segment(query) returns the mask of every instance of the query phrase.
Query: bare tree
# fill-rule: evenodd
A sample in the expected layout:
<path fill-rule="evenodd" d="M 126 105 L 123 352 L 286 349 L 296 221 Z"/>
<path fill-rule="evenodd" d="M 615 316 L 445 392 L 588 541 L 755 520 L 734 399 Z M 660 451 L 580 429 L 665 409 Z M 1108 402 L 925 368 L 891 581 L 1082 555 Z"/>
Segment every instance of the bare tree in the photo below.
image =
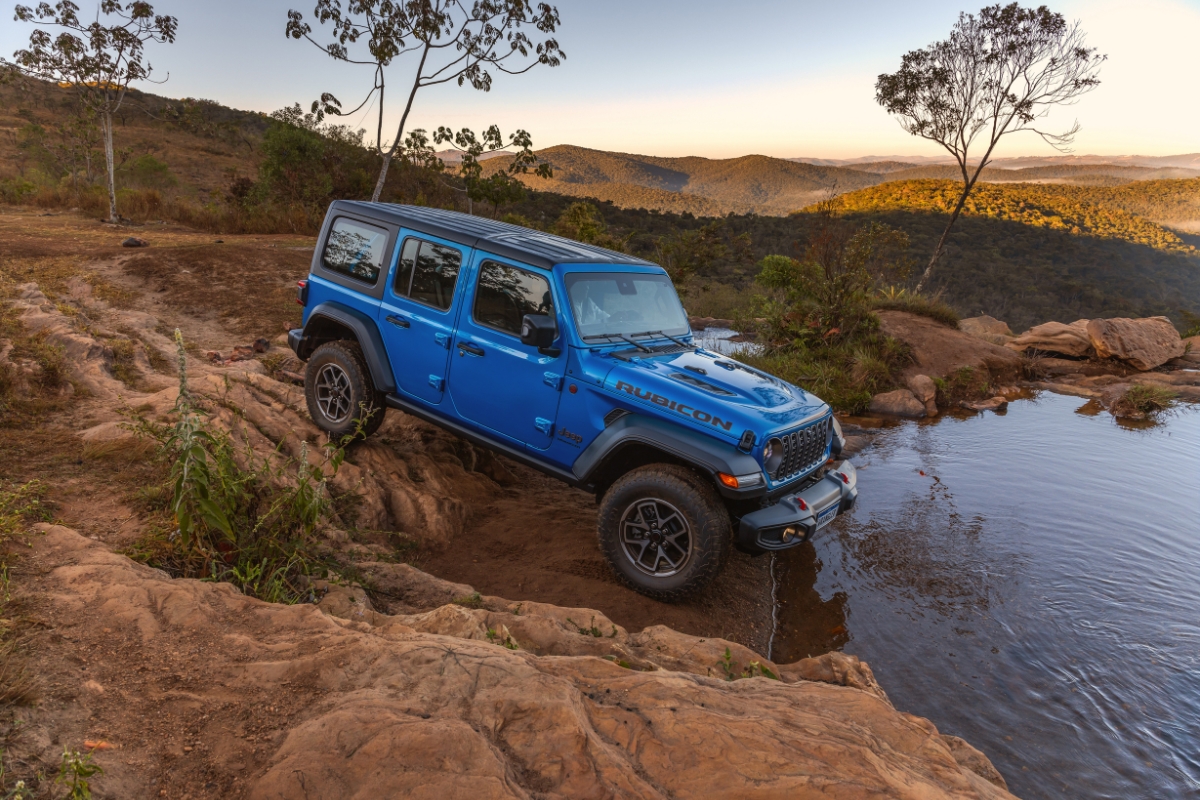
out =
<path fill-rule="evenodd" d="M 113 136 L 113 117 L 120 109 L 131 83 L 148 79 L 153 68 L 144 61 L 144 47 L 147 42 L 174 42 L 177 24 L 176 17 L 155 15 L 151 4 L 140 0 L 124 4 L 115 0 L 100 0 L 96 22 L 84 25 L 78 17 L 79 7 L 69 0 L 60 0 L 53 7 L 45 1 L 35 8 L 17 5 L 14 19 L 40 26 L 31 34 L 29 48 L 15 52 L 12 66 L 25 75 L 69 86 L 78 92 L 83 107 L 99 116 L 103 135 L 109 199 L 109 222 L 117 222 Z M 117 18 L 117 23 L 106 27 L 100 23 L 100 14 Z M 50 30 L 61 29 L 57 36 L 51 37 Z"/>
<path fill-rule="evenodd" d="M 946 227 L 916 287 L 919 292 L 930 277 L 953 226 L 1001 138 L 1014 132 L 1033 132 L 1057 149 L 1067 151 L 1079 129 L 1078 121 L 1066 132 L 1053 134 L 1038 127 L 1053 106 L 1070 105 L 1099 84 L 1098 71 L 1106 56 L 1087 46 L 1078 22 L 1069 25 L 1062 15 L 1045 8 L 1027 9 L 1015 4 L 985 7 L 978 15 L 961 14 L 948 39 L 905 54 L 899 72 L 879 75 L 876 85 L 876 99 L 910 134 L 939 144 L 953 156 L 961 172 L 963 188 Z M 983 154 L 974 165 L 971 160 L 981 147 Z"/>
<path fill-rule="evenodd" d="M 383 160 L 371 200 L 379 200 L 391 161 L 404 146 L 404 132 L 418 90 L 426 87 L 453 82 L 489 92 L 493 80 L 492 71 L 520 75 L 538 65 L 557 66 L 566 57 L 553 37 L 535 43 L 523 29 L 530 26 L 548 37 L 560 24 L 557 8 L 541 2 L 535 8 L 529 0 L 374 0 L 346 0 L 344 11 L 341 0 L 317 0 L 313 15 L 320 24 L 330 23 L 333 40 L 322 44 L 312 37 L 312 29 L 299 11 L 290 10 L 285 33 L 292 39 L 306 39 L 338 61 L 372 66 L 374 74 L 373 88 L 356 108 L 344 112 L 338 98 L 326 92 L 312 107 L 318 114 L 350 115 L 377 100 L 376 149 Z M 409 56 L 416 66 L 402 85 L 408 90 L 397 130 L 389 146 L 383 134 L 387 69 L 401 56 Z"/>

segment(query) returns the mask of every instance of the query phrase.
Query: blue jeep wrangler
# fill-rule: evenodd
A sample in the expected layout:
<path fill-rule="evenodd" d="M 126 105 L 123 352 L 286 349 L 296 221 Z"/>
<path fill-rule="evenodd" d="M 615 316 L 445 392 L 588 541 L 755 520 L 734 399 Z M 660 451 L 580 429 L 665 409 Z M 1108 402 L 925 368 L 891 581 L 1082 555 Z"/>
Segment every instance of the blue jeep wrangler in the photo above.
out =
<path fill-rule="evenodd" d="M 306 362 L 305 393 L 312 420 L 332 437 L 373 434 L 390 406 L 596 495 L 599 505 L 598 543 L 618 578 L 637 591 L 666 602 L 682 598 L 708 584 L 722 568 L 732 546 L 754 554 L 797 546 L 854 504 L 857 475 L 849 462 L 834 465 L 845 441 L 828 404 L 795 386 L 695 345 L 685 310 L 663 268 L 638 258 L 511 225 L 445 210 L 340 200 L 331 205 L 316 248 L 310 274 L 297 289 L 305 324 L 289 334 L 291 349 Z"/>

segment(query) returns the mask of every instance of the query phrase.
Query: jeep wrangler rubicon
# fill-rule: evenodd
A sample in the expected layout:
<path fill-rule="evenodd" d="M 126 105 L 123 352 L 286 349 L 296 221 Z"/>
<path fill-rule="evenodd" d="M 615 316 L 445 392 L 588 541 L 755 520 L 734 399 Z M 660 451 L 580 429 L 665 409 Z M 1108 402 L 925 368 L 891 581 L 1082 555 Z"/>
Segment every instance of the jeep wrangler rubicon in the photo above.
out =
<path fill-rule="evenodd" d="M 829 406 L 800 388 L 697 345 L 673 285 L 662 267 L 638 258 L 516 226 L 441 209 L 337 200 L 328 210 L 307 279 L 299 282 L 297 300 L 304 308 L 303 327 L 289 332 L 289 344 L 306 363 L 305 394 L 313 421 L 332 437 L 373 434 L 389 406 L 440 426 L 461 437 L 597 495 L 599 545 L 617 576 L 633 589 L 663 601 L 678 600 L 704 587 L 719 573 L 732 545 L 753 554 L 793 547 L 805 542 L 856 501 L 856 472 L 848 461 L 834 462 L 845 442 Z"/>

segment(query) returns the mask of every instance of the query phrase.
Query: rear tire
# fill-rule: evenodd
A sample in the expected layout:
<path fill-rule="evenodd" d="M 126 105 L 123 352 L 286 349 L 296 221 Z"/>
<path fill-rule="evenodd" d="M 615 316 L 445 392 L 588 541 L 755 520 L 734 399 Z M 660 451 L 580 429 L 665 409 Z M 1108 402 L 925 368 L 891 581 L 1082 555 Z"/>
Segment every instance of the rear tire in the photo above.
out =
<path fill-rule="evenodd" d="M 732 537 L 729 515 L 713 488 L 694 471 L 677 465 L 655 464 L 633 470 L 614 483 L 601 502 L 598 529 L 599 545 L 613 570 L 622 583 L 640 593 L 664 602 L 675 602 L 685 599 L 706 587 L 718 575 L 728 558 Z"/>
<path fill-rule="evenodd" d="M 341 340 L 322 344 L 309 358 L 305 375 L 305 393 L 309 413 L 316 425 L 336 442 L 357 432 L 361 438 L 366 438 L 378 430 L 385 416 L 385 395 L 375 388 L 360 347 L 356 342 Z"/>

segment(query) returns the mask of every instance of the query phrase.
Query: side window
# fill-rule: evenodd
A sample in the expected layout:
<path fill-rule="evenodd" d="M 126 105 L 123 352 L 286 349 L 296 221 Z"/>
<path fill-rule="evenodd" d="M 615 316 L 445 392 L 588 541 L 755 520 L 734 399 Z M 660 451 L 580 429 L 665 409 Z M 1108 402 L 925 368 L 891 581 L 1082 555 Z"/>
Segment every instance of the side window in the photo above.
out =
<path fill-rule="evenodd" d="M 344 218 L 337 218 L 332 225 L 322 257 L 322 263 L 326 268 L 372 284 L 376 283 L 382 267 L 388 236 L 387 230 Z"/>
<path fill-rule="evenodd" d="M 418 249 L 421 243 L 419 239 L 407 238 L 403 245 L 392 291 L 398 296 L 404 297 L 408 296 L 411 284 L 413 270 Z"/>
<path fill-rule="evenodd" d="M 489 261 L 483 264 L 480 271 L 473 309 L 473 319 L 481 325 L 519 336 L 523 317 L 528 314 L 554 314 L 552 298 L 548 281 L 545 277 L 525 270 Z"/>
<path fill-rule="evenodd" d="M 406 296 L 413 300 L 443 311 L 450 308 L 462 260 L 462 252 L 450 247 L 409 237 L 404 243 L 393 289 L 398 296 Z"/>

